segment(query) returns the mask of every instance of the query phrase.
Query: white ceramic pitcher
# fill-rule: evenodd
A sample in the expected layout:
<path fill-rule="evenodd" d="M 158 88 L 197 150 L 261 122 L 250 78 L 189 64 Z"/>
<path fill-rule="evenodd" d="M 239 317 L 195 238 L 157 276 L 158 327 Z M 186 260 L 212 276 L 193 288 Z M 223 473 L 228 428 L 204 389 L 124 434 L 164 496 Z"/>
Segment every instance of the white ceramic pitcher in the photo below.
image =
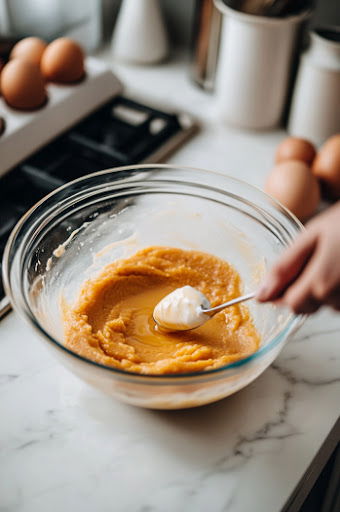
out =
<path fill-rule="evenodd" d="M 112 40 L 112 50 L 114 57 L 120 60 L 132 63 L 141 64 L 151 64 L 156 63 L 164 59 L 168 53 L 168 41 L 160 7 L 158 0 L 123 0 L 118 16 L 115 27 Z"/>

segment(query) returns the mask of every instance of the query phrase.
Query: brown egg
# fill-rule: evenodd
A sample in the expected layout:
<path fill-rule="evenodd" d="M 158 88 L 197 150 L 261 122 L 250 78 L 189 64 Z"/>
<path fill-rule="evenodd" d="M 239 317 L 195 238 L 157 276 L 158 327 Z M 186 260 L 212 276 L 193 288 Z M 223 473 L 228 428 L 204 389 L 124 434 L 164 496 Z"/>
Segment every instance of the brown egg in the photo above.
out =
<path fill-rule="evenodd" d="M 299 160 L 304 162 L 307 164 L 311 164 L 315 157 L 316 151 L 313 145 L 308 141 L 304 139 L 295 137 L 288 137 L 282 141 L 277 148 L 275 155 L 275 162 L 278 163 L 289 160 Z"/>
<path fill-rule="evenodd" d="M 41 106 L 45 103 L 47 97 L 45 87 L 45 82 L 38 66 L 28 61 L 17 58 L 8 62 L 3 69 L 1 75 L 1 90 L 4 98 L 9 105 L 15 108 L 25 110 L 35 109 Z"/>
<path fill-rule="evenodd" d="M 28 37 L 19 41 L 13 48 L 10 55 L 10 58 L 19 58 L 27 60 L 40 66 L 41 59 L 44 52 L 47 46 L 46 42 L 36 37 Z"/>
<path fill-rule="evenodd" d="M 84 54 L 79 44 L 72 40 L 67 38 L 59 38 L 48 45 L 43 55 L 41 63 L 41 69 L 43 74 L 47 80 L 55 82 L 70 83 L 80 80 L 84 75 Z"/>
<path fill-rule="evenodd" d="M 321 180 L 322 185 L 324 186 L 327 193 L 332 197 L 336 199 L 340 199 L 340 134 L 336 134 L 327 140 L 321 148 L 316 157 L 313 164 L 312 170 L 316 177 Z"/>
<path fill-rule="evenodd" d="M 278 200 L 291 211 L 301 220 L 305 220 L 315 212 L 320 200 L 320 190 L 318 182 L 307 165 L 303 162 L 295 160 L 283 162 L 276 165 L 268 176 L 265 187 L 266 192 Z"/>

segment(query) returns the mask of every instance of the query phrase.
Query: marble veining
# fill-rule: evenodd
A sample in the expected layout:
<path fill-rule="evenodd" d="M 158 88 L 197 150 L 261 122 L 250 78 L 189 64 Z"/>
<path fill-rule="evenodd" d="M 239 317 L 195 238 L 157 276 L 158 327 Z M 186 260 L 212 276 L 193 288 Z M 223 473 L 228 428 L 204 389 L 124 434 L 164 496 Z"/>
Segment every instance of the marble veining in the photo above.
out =
<path fill-rule="evenodd" d="M 340 383 L 340 377 L 336 378 L 328 378 L 320 379 L 308 378 L 310 379 L 305 378 L 301 378 L 293 374 L 290 370 L 286 368 L 281 365 L 273 363 L 272 368 L 275 370 L 291 384 L 293 385 L 298 384 L 304 384 L 308 386 L 327 386 L 333 384 Z"/>
<path fill-rule="evenodd" d="M 126 406 L 86 386 L 55 362 L 41 344 L 12 313 L 0 325 L 0 375 L 6 376 L 1 385 L 1 418 L 6 418 L 0 424 L 0 512 L 72 509 L 77 503 L 84 510 L 112 510 L 109 505 L 114 502 L 116 511 L 200 511 L 211 510 L 233 512 L 249 511 L 279 512 L 281 508 L 336 420 L 340 387 L 339 348 L 336 342 L 340 326 L 340 318 L 331 312 L 325 311 L 308 321 L 292 341 L 288 343 L 272 367 L 245 389 L 223 401 L 200 408 L 186 411 L 149 411 Z M 19 355 L 24 333 L 25 343 L 22 356 Z"/>
<path fill-rule="evenodd" d="M 3 373 L 5 374 L 0 374 L 0 386 L 4 384 L 6 384 L 10 382 L 19 377 L 19 375 L 13 374 L 7 374 Z"/>

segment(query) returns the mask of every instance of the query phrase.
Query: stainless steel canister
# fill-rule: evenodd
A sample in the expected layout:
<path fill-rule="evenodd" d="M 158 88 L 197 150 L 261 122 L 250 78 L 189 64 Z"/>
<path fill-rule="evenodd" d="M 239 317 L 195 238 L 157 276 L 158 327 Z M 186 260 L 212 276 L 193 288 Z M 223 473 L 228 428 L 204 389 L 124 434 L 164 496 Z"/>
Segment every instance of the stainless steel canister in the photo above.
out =
<path fill-rule="evenodd" d="M 191 75 L 193 79 L 198 85 L 207 90 L 213 90 L 214 86 L 219 49 L 222 15 L 220 11 L 215 6 L 213 0 L 196 0 L 195 6 L 194 19 L 192 34 L 191 57 Z"/>

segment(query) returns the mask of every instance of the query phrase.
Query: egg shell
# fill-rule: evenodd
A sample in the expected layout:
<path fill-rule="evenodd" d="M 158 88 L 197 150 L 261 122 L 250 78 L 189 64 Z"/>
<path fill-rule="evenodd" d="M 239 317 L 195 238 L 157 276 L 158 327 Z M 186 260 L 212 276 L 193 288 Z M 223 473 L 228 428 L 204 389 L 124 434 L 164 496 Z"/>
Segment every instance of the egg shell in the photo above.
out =
<path fill-rule="evenodd" d="M 70 83 L 78 81 L 84 76 L 84 54 L 79 44 L 72 40 L 67 38 L 59 38 L 48 45 L 43 55 L 41 63 L 41 70 L 46 79 L 53 82 L 66 83 Z"/>
<path fill-rule="evenodd" d="M 326 191 L 332 198 L 339 199 L 340 197 L 340 134 L 336 134 L 327 140 L 321 148 L 316 157 L 312 167 L 312 170 L 315 176 L 320 180 Z"/>
<path fill-rule="evenodd" d="M 13 48 L 10 55 L 10 59 L 17 58 L 21 58 L 29 61 L 39 66 L 41 61 L 42 56 L 47 46 L 46 42 L 36 37 L 28 37 L 19 41 Z"/>
<path fill-rule="evenodd" d="M 45 82 L 38 66 L 28 61 L 18 58 L 9 61 L 2 70 L 0 87 L 4 98 L 9 105 L 17 109 L 30 110 L 41 107 L 45 102 L 47 97 L 45 87 Z"/>
<path fill-rule="evenodd" d="M 307 140 L 301 138 L 293 137 L 287 137 L 281 142 L 277 148 L 275 155 L 275 162 L 278 163 L 289 160 L 299 160 L 304 162 L 310 165 L 313 161 L 316 155 L 316 150 L 312 143 Z"/>
<path fill-rule="evenodd" d="M 320 200 L 320 188 L 316 178 L 312 173 L 309 167 L 303 162 L 295 160 L 278 163 L 272 170 L 267 179 L 265 187 L 265 191 L 279 201 L 296 215 L 299 219 L 303 221 L 309 218 L 316 210 Z"/>

